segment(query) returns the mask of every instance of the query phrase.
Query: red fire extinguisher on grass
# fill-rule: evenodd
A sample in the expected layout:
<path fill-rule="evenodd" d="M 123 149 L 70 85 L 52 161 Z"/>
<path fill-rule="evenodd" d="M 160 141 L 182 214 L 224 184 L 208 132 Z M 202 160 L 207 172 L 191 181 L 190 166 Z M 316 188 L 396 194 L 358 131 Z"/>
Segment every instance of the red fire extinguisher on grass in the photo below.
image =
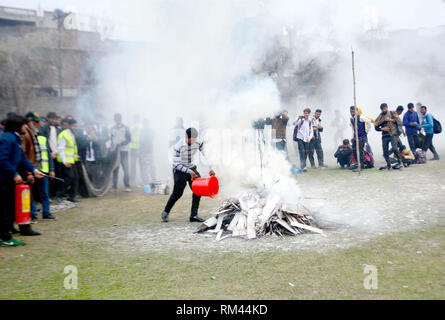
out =
<path fill-rule="evenodd" d="M 22 183 L 17 185 L 15 189 L 15 218 L 16 224 L 21 225 L 30 224 L 31 200 L 31 190 L 30 186 Z"/>

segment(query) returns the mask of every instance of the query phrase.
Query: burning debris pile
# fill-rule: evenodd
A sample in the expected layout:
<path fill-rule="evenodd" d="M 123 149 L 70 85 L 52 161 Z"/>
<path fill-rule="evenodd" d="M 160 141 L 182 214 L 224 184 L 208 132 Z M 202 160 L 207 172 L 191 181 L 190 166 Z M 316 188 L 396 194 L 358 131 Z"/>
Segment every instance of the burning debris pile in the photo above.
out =
<path fill-rule="evenodd" d="M 271 194 L 267 195 L 259 192 L 244 193 L 240 198 L 231 198 L 223 201 L 215 216 L 209 219 L 199 226 L 196 233 L 207 232 L 217 233 L 216 240 L 218 241 L 223 240 L 229 237 L 242 237 L 248 239 L 253 239 L 268 235 L 284 236 L 285 235 L 297 235 L 309 232 L 323 234 L 323 232 L 319 227 L 307 208 L 300 204 L 294 206 L 283 203 L 277 194 Z"/>

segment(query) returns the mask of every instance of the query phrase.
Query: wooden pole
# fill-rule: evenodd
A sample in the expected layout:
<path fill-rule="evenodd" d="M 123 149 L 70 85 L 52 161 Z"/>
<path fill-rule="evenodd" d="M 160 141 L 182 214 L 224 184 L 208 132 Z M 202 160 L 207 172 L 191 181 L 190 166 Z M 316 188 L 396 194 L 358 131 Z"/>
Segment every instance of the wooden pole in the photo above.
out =
<path fill-rule="evenodd" d="M 354 119 L 355 127 L 355 136 L 357 164 L 358 166 L 358 174 L 360 177 L 361 171 L 361 167 L 359 150 L 358 129 L 358 111 L 356 97 L 356 86 L 355 65 L 355 54 L 353 50 L 352 51 L 352 63 L 353 83 L 353 94 L 355 113 Z"/>

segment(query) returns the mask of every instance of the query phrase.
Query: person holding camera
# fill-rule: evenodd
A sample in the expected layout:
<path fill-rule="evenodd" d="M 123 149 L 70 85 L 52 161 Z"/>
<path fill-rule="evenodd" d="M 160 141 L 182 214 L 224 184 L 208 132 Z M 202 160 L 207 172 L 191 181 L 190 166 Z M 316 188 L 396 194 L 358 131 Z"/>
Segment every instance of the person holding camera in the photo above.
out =
<path fill-rule="evenodd" d="M 294 132 L 294 141 L 296 141 L 298 145 L 300 161 L 300 168 L 303 172 L 307 172 L 306 165 L 308 155 L 311 151 L 311 142 L 314 132 L 311 119 L 310 120 L 311 109 L 307 107 L 304 111 L 304 116 L 300 116 L 294 121 L 293 125 L 295 125 Z"/>

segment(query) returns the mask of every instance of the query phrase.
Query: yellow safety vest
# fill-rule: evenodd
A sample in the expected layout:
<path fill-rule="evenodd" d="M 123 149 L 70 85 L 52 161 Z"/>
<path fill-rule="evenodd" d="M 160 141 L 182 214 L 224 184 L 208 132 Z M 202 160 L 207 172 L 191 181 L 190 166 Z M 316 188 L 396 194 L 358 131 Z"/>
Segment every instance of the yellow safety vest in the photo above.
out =
<path fill-rule="evenodd" d="M 75 163 L 78 159 L 78 149 L 77 144 L 75 138 L 75 136 L 73 140 L 68 130 L 63 130 L 58 136 L 58 137 L 57 141 L 59 145 L 61 138 L 65 138 L 66 143 L 65 150 L 65 154 L 66 162 L 70 164 L 75 164 Z M 62 163 L 62 160 L 58 155 L 57 160 L 58 162 Z"/>
<path fill-rule="evenodd" d="M 142 128 L 142 124 L 137 124 L 133 126 L 132 126 L 130 130 L 131 134 L 131 142 L 129 146 L 130 149 L 139 149 L 140 147 L 140 137 Z"/>
<path fill-rule="evenodd" d="M 40 134 L 37 138 L 41 149 L 41 155 L 42 159 L 41 162 L 41 166 L 40 168 L 42 172 L 48 174 L 49 172 L 49 155 L 47 147 L 47 138 L 44 136 L 40 136 Z"/>

